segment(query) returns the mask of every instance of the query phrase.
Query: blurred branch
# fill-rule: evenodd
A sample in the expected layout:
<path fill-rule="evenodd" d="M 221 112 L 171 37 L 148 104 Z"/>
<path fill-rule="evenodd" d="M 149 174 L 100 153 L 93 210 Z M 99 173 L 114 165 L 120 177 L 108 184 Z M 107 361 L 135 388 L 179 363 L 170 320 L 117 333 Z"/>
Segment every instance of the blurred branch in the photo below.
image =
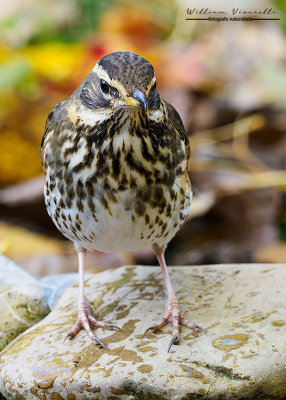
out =
<path fill-rule="evenodd" d="M 271 169 L 250 151 L 249 144 L 249 134 L 262 128 L 265 124 L 265 118 L 260 114 L 257 113 L 237 120 L 230 124 L 199 132 L 190 137 L 191 145 L 193 152 L 193 160 L 192 169 L 197 170 L 212 171 L 219 168 L 240 169 L 246 169 L 252 172 L 257 172 L 270 171 Z M 214 145 L 219 156 L 210 156 L 215 158 L 204 160 L 200 153 L 203 149 Z M 231 143 L 226 142 L 231 140 Z M 197 150 L 198 155 L 195 154 Z"/>
<path fill-rule="evenodd" d="M 244 135 L 247 135 L 252 132 L 261 129 L 265 125 L 265 121 L 264 117 L 260 114 L 257 113 L 238 120 L 233 123 L 222 126 L 216 128 L 205 130 L 190 136 L 190 139 L 193 150 L 195 150 L 205 146 L 215 144 L 219 142 L 240 137 Z"/>
<path fill-rule="evenodd" d="M 0 204 L 4 204 L 13 206 L 22 203 L 27 203 L 39 198 L 43 196 L 43 191 L 45 179 L 44 176 L 40 176 L 22 183 L 11 186 L 0 190 Z"/>
<path fill-rule="evenodd" d="M 216 174 L 212 177 L 213 186 L 211 191 L 202 192 L 194 196 L 188 217 L 188 219 L 200 216 L 206 214 L 212 207 L 216 203 L 218 199 L 228 195 L 238 194 L 244 191 L 259 189 L 269 187 L 286 188 L 286 171 L 270 171 L 254 173 L 242 173 L 225 171 L 224 173 Z"/>
<path fill-rule="evenodd" d="M 191 207 L 189 212 L 188 219 L 197 217 L 206 214 L 212 207 L 215 203 L 216 199 L 216 197 L 214 193 L 209 191 L 210 192 L 203 192 L 198 194 L 193 198 Z"/>
<path fill-rule="evenodd" d="M 234 193 L 246 190 L 251 190 L 263 188 L 267 187 L 271 187 L 286 188 L 286 171 L 269 171 L 254 173 L 243 173 L 229 174 L 229 179 L 225 175 L 222 180 L 223 181 L 217 183 L 217 189 L 223 193 L 225 192 L 230 193 Z"/>

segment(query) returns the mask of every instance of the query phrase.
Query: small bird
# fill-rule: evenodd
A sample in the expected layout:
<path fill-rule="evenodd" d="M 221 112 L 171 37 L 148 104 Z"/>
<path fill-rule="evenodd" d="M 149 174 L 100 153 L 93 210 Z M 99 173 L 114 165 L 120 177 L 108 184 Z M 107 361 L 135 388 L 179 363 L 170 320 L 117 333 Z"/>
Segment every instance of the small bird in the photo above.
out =
<path fill-rule="evenodd" d="M 115 325 L 99 321 L 92 316 L 84 294 L 84 272 L 86 251 L 112 252 L 117 251 L 134 251 L 152 247 L 160 265 L 165 281 L 168 297 L 166 313 L 162 320 L 145 331 L 157 331 L 172 319 L 173 335 L 168 347 L 179 343 L 179 323 L 197 332 L 203 332 L 202 327 L 187 321 L 182 315 L 168 273 L 164 256 L 166 246 L 180 228 L 188 214 L 192 193 L 187 170 L 190 147 L 180 116 L 174 107 L 161 98 L 156 88 L 156 79 L 153 67 L 145 58 L 130 52 L 114 52 L 103 57 L 79 86 L 68 98 L 55 106 L 48 116 L 41 144 L 41 157 L 46 176 L 44 195 L 48 214 L 62 234 L 73 242 L 78 255 L 79 267 L 79 296 L 77 321 L 66 337 L 73 338 L 82 327 L 91 339 L 106 348 L 104 344 L 92 331 L 91 326 L 109 329 L 120 329 Z"/>

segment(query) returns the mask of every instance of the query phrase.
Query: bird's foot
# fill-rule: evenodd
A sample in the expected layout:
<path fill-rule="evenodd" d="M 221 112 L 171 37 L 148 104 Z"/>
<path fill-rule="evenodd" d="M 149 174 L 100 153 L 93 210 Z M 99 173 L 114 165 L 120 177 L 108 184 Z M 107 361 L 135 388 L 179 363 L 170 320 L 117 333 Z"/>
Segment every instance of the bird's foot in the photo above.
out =
<path fill-rule="evenodd" d="M 197 324 L 191 323 L 182 316 L 180 310 L 178 302 L 176 296 L 168 297 L 167 311 L 165 316 L 159 323 L 148 328 L 143 335 L 143 338 L 150 329 L 154 333 L 159 330 L 163 327 L 168 323 L 169 319 L 172 319 L 172 326 L 173 324 L 172 332 L 173 336 L 168 346 L 168 352 L 169 352 L 173 344 L 179 344 L 180 339 L 179 330 L 179 326 L 180 324 L 187 327 L 192 330 L 196 333 L 200 334 L 205 333 L 204 329 Z"/>
<path fill-rule="evenodd" d="M 114 330 L 119 330 L 120 328 L 114 324 L 110 324 L 102 322 L 97 320 L 92 316 L 89 308 L 85 300 L 81 302 L 78 309 L 77 320 L 72 328 L 65 337 L 64 342 L 67 338 L 72 339 L 83 327 L 87 333 L 89 337 L 94 343 L 98 343 L 102 348 L 107 349 L 106 345 L 98 338 L 92 330 L 90 326 L 91 325 L 105 329 Z"/>

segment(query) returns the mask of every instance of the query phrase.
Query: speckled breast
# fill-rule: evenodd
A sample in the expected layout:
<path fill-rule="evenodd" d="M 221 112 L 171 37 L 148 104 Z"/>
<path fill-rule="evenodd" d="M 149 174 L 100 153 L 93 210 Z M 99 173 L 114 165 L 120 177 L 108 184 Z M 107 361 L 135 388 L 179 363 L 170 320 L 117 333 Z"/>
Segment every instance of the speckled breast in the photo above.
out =
<path fill-rule="evenodd" d="M 167 244 L 177 232 L 187 216 L 191 199 L 191 192 L 189 183 L 184 189 L 177 190 L 176 183 L 173 188 L 163 188 L 153 185 L 136 188 L 129 188 L 112 192 L 114 187 L 110 187 L 111 192 L 106 192 L 106 184 L 111 181 L 107 179 L 93 185 L 91 180 L 87 180 L 81 189 L 81 195 L 80 200 L 74 196 L 70 196 L 71 192 L 79 192 L 78 182 L 70 184 L 68 191 L 64 195 L 59 195 L 60 182 L 48 178 L 45 193 L 45 199 L 48 212 L 53 221 L 64 236 L 73 241 L 78 248 L 84 248 L 88 250 L 111 251 L 132 251 L 146 248 L 154 243 L 163 246 Z M 50 184 L 55 187 L 51 192 Z M 92 186 L 94 194 L 90 194 Z"/>
<path fill-rule="evenodd" d="M 67 159 L 63 156 L 59 157 L 51 163 L 47 160 L 46 177 L 45 200 L 48 212 L 53 221 L 58 228 L 66 237 L 74 242 L 77 248 L 84 248 L 88 250 L 111 251 L 118 251 L 122 250 L 131 251 L 145 248 L 155 243 L 161 246 L 166 245 L 176 233 L 187 216 L 191 200 L 191 189 L 189 180 L 186 173 L 180 169 L 178 174 L 155 164 L 146 165 L 141 161 L 141 169 L 135 166 L 135 152 L 126 150 L 116 153 L 118 156 L 101 158 L 96 152 L 95 146 L 91 146 L 88 152 L 93 155 L 92 162 L 79 168 L 78 159 L 83 156 L 86 151 L 86 141 L 83 136 L 78 143 L 80 149 L 76 158 L 71 155 Z M 102 158 L 102 166 L 95 161 Z M 108 143 L 104 143 L 103 148 L 108 148 Z M 65 147 L 68 148 L 68 141 L 66 141 Z"/>

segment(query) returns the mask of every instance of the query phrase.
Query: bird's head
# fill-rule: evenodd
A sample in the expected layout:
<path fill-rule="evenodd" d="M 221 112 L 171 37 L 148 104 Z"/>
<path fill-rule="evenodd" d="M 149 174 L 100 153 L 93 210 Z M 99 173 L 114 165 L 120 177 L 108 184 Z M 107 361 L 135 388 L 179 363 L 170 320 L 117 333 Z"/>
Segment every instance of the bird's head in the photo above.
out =
<path fill-rule="evenodd" d="M 80 99 L 83 106 L 89 109 L 106 112 L 113 110 L 125 109 L 128 110 L 140 110 L 145 113 L 157 110 L 160 106 L 160 96 L 156 88 L 156 80 L 154 70 L 151 64 L 144 58 L 136 54 L 128 52 L 116 52 L 107 55 L 97 62 L 94 68 L 82 84 L 80 95 Z"/>

